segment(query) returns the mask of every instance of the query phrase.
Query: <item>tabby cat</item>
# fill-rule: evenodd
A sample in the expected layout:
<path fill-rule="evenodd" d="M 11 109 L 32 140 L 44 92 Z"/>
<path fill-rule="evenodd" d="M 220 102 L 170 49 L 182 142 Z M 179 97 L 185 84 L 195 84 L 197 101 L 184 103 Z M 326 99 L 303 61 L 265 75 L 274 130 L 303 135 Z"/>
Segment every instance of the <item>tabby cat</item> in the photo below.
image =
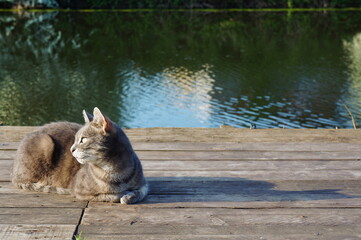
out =
<path fill-rule="evenodd" d="M 148 186 L 144 177 L 141 163 L 133 149 L 129 140 L 123 131 L 113 122 L 101 113 L 98 108 L 94 108 L 93 116 L 83 110 L 85 122 L 84 126 L 68 122 L 60 122 L 48 124 L 27 135 L 21 142 L 15 158 L 12 179 L 13 184 L 19 188 L 37 191 L 50 192 L 56 192 L 60 194 L 71 194 L 81 200 L 116 202 L 124 204 L 130 204 L 138 202 L 144 199 L 148 192 Z"/>

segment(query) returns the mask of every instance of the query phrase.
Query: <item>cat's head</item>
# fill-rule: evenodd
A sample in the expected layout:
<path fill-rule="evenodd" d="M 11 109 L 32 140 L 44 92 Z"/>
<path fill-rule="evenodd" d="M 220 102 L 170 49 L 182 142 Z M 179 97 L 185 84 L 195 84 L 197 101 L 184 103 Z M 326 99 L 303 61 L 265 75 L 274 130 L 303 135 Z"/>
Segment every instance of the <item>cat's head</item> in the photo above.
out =
<path fill-rule="evenodd" d="M 106 164 L 113 155 L 119 154 L 120 151 L 126 151 L 131 149 L 130 142 L 122 130 L 113 122 L 107 117 L 103 115 L 98 108 L 94 108 L 93 115 L 89 114 L 84 109 L 83 113 L 85 124 L 76 134 L 74 143 L 71 148 L 72 155 L 76 158 L 78 162 L 82 164 L 89 163 L 93 163 L 100 166 Z"/>

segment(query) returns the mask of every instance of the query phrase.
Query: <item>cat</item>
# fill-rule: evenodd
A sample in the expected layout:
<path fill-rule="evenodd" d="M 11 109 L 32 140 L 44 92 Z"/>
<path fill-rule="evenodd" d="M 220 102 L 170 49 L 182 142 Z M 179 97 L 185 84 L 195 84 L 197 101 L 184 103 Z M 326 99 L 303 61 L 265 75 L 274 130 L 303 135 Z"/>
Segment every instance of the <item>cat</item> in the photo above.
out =
<path fill-rule="evenodd" d="M 58 122 L 48 124 L 29 134 L 22 140 L 16 153 L 12 176 L 12 183 L 19 188 L 30 190 L 46 192 L 55 192 L 61 194 L 70 194 L 81 200 L 113 202 L 119 202 L 123 204 L 132 204 L 142 201 L 148 193 L 148 186 L 143 173 L 141 162 L 134 151 L 128 138 L 123 131 L 97 108 L 94 108 L 93 115 L 89 114 L 84 109 L 83 114 L 85 122 L 84 126 L 69 122 Z"/>

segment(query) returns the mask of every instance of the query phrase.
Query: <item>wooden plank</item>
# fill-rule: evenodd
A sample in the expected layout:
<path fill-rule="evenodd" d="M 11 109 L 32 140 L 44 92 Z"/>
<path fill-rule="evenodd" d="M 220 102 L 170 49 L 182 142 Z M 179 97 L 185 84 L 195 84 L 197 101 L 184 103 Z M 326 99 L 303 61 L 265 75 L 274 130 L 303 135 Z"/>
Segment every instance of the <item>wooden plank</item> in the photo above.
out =
<path fill-rule="evenodd" d="M 301 142 L 281 143 L 245 143 L 225 142 L 219 143 L 197 142 L 134 142 L 133 147 L 136 151 L 157 151 L 161 150 L 174 151 L 172 150 L 181 151 L 250 151 L 299 151 L 303 152 L 310 151 L 323 151 L 327 152 L 342 151 L 348 151 L 361 152 L 361 144 L 357 143 L 307 143 Z M 0 142 L 0 150 L 15 150 L 19 147 L 19 142 Z"/>
<path fill-rule="evenodd" d="M 274 192 L 283 192 L 291 194 L 296 193 L 312 194 L 316 193 L 325 194 L 338 194 L 351 195 L 345 197 L 350 197 L 354 195 L 361 195 L 361 186 L 359 181 L 320 181 L 308 180 L 302 181 L 298 180 L 264 181 L 256 181 L 244 179 L 226 178 L 181 178 L 181 179 L 170 177 L 172 178 L 149 178 L 147 179 L 150 186 L 150 195 L 187 195 L 210 194 L 254 194 L 258 193 L 271 194 Z M 48 196 L 57 194 L 39 193 L 18 189 L 9 182 L 0 182 L 0 194 L 22 194 L 25 196 L 34 194 Z M 63 196 L 68 199 L 68 195 L 58 195 Z"/>
<path fill-rule="evenodd" d="M 307 142 L 333 142 L 356 143 L 361 143 L 361 136 L 356 132 L 360 129 L 340 129 L 336 130 L 332 129 L 270 129 L 241 129 L 235 128 L 231 129 L 183 128 L 151 128 L 149 129 L 131 129 L 126 131 L 132 141 L 161 142 L 187 142 L 191 141 L 196 142 L 281 142 Z"/>
<path fill-rule="evenodd" d="M 19 142 L 0 142 L 0 150 L 16 150 L 18 148 L 19 144 Z"/>
<path fill-rule="evenodd" d="M 26 192 L 26 193 L 19 189 L 19 193 L 14 193 L 0 194 L 0 207 L 19 208 L 25 208 L 29 207 L 34 208 L 32 207 L 38 208 L 36 207 L 57 208 L 61 209 L 64 208 L 71 208 L 75 209 L 84 208 L 87 204 L 87 202 L 78 200 L 72 197 L 64 195 L 55 194 L 51 194 L 32 192 Z"/>
<path fill-rule="evenodd" d="M 266 234 L 252 235 L 251 236 L 243 234 L 237 235 L 216 235 L 212 236 L 208 235 L 188 235 L 187 233 L 183 233 L 181 236 L 175 235 L 143 235 L 139 236 L 135 235 L 97 235 L 99 234 L 86 235 L 86 239 L 92 240 L 118 239 L 136 240 L 140 239 L 145 240 L 202 240 L 206 239 L 213 240 L 240 240 L 240 239 L 244 240 L 265 239 L 282 240 L 286 239 L 290 240 L 309 239 L 315 239 L 313 238 L 328 240 L 338 240 L 342 239 L 355 240 L 361 240 L 358 234 L 354 235 L 350 233 L 346 233 L 341 235 L 337 233 L 329 237 L 327 236 L 323 237 L 321 236 L 304 233 L 297 234 L 293 235 L 281 235 L 281 233 L 277 236 L 270 236 Z"/>
<path fill-rule="evenodd" d="M 175 195 L 149 195 L 143 204 L 153 204 L 166 203 L 169 207 L 169 203 L 192 203 L 196 202 L 203 203 L 216 203 L 235 202 L 239 203 L 246 202 L 255 202 L 260 201 L 265 203 L 270 202 L 279 202 L 278 206 L 282 206 L 282 202 L 297 202 L 299 208 L 303 202 L 304 207 L 314 207 L 316 202 L 316 201 L 321 202 L 321 200 L 334 200 L 346 199 L 348 200 L 347 204 L 342 205 L 346 207 L 351 205 L 354 207 L 361 207 L 361 195 L 355 196 L 340 194 L 330 192 L 328 193 L 324 193 L 315 191 L 314 193 L 310 192 L 273 192 L 261 192 L 255 191 L 254 193 L 242 194 L 224 194 L 220 193 L 216 194 L 182 195 L 181 194 Z M 324 201 L 323 205 L 332 203 L 330 201 Z M 312 201 L 313 205 L 309 205 L 308 201 Z M 193 205 L 187 204 L 188 208 Z M 241 204 L 238 206 L 243 206 L 246 204 Z M 215 206 L 213 204 L 207 206 Z M 206 207 L 206 204 L 202 205 Z"/>
<path fill-rule="evenodd" d="M 203 171 L 199 170 L 195 171 L 182 170 L 184 171 L 176 170 L 145 170 L 144 173 L 146 178 L 153 177 L 176 177 L 180 180 L 185 177 L 189 177 L 210 178 L 221 178 L 225 177 L 234 178 L 239 178 L 253 180 L 269 181 L 286 180 L 298 180 L 302 181 L 307 180 L 331 180 L 335 181 L 340 180 L 361 180 L 361 170 L 321 170 L 317 171 L 297 170 L 293 171 L 287 170 L 241 170 L 237 170 L 229 171 L 231 170 L 221 171 Z M 10 181 L 10 170 L 0 170 L 0 181 Z"/>
<path fill-rule="evenodd" d="M 255 151 L 167 151 L 137 151 L 136 152 L 140 159 L 145 160 L 218 160 L 351 160 L 361 160 L 361 152 L 351 152 L 347 151 L 337 152 L 281 152 Z M 15 158 L 15 151 L 7 150 L 0 150 L 0 160 L 7 160 Z"/>
<path fill-rule="evenodd" d="M 174 179 L 170 180 L 159 181 L 150 179 L 150 194 L 143 204 L 167 207 L 188 207 L 192 206 L 203 207 L 245 207 L 260 208 L 259 204 L 255 205 L 251 202 L 263 202 L 264 207 L 281 207 L 285 206 L 302 207 L 331 207 L 335 206 L 340 207 L 361 207 L 361 185 L 356 181 L 333 182 L 335 181 L 293 181 L 270 182 L 258 181 L 226 179 L 224 182 L 222 179 L 194 180 L 189 180 L 185 179 L 181 181 Z M 9 183 L 1 183 L 0 188 L 0 205 L 4 207 L 73 207 L 77 208 L 86 206 L 86 202 L 79 201 L 68 196 L 54 194 L 38 193 L 16 189 Z M 10 201 L 17 198 L 17 201 Z"/>
<path fill-rule="evenodd" d="M 218 161 L 194 160 L 185 161 L 179 160 L 169 160 L 165 161 L 161 160 L 143 160 L 142 162 L 143 168 L 147 171 L 163 171 L 164 169 L 182 171 L 230 171 L 238 169 L 243 170 L 262 170 L 266 171 L 275 170 L 284 170 L 294 171 L 294 169 L 301 169 L 305 171 L 334 170 L 361 170 L 361 161 L 355 160 L 345 160 L 341 161 L 337 160 L 333 161 L 321 161 L 317 160 L 315 161 L 311 160 L 307 161 L 277 161 L 273 160 L 267 161 L 260 161 L 240 160 L 236 161 L 222 160 Z M 10 172 L 12 167 L 13 161 L 11 160 L 2 160 L 0 163 L 0 172 Z"/>
<path fill-rule="evenodd" d="M 39 127 L 25 126 L 0 126 L 0 142 L 12 141 L 15 142 L 19 141 L 27 134 L 37 129 Z"/>
<path fill-rule="evenodd" d="M 185 177 L 221 177 L 240 178 L 252 180 L 272 181 L 273 180 L 335 180 L 333 181 L 342 180 L 361 180 L 361 170 L 328 170 L 312 171 L 296 170 L 292 171 L 284 170 L 267 171 L 257 170 L 251 171 L 245 170 L 223 171 L 183 171 L 173 170 L 155 171 L 151 171 L 145 170 L 144 172 L 146 177 L 176 177 L 180 178 Z"/>
<path fill-rule="evenodd" d="M 334 199 L 312 200 L 287 200 L 287 196 L 280 201 L 265 201 L 263 197 L 257 198 L 232 199 L 232 201 L 211 201 L 213 195 L 209 196 L 208 197 L 207 201 L 197 201 L 197 197 L 191 199 L 181 195 L 178 199 L 170 197 L 168 200 L 167 197 L 150 195 L 144 202 L 140 203 L 138 207 L 155 209 L 153 208 L 164 208 L 168 209 L 179 208 L 218 208 L 241 209 L 281 209 L 294 208 L 307 209 L 305 208 L 314 209 L 322 208 L 329 209 L 335 208 L 360 209 L 361 203 L 360 198 Z M 241 201 L 234 201 L 239 200 Z"/>
<path fill-rule="evenodd" d="M 167 203 L 165 204 L 183 202 L 187 203 L 192 202 L 214 203 L 229 202 L 244 202 L 261 201 L 265 202 L 306 201 L 313 201 L 311 206 L 314 207 L 314 203 L 318 200 L 345 200 L 338 202 L 339 206 L 343 204 L 347 207 L 354 206 L 361 207 L 361 186 L 357 183 L 350 182 L 328 184 L 316 182 L 312 184 L 309 180 L 305 183 L 298 181 L 291 185 L 287 181 L 275 183 L 256 181 L 243 180 L 237 181 L 223 181 L 215 179 L 212 181 L 170 181 L 166 182 L 150 181 L 150 194 L 144 203 L 151 204 Z M 6 186 L 12 183 L 2 183 L 0 190 L 0 200 L 1 206 L 8 207 L 42 207 L 85 207 L 86 202 L 77 201 L 69 196 L 41 193 L 27 192 Z M 329 204 L 333 201 L 324 201 L 322 205 Z M 10 199 L 20 199 L 14 202 Z M 347 190 L 345 185 L 349 185 Z M 208 206 L 215 206 L 213 204 Z"/>
<path fill-rule="evenodd" d="M 179 180 L 175 178 L 165 178 L 161 180 L 150 179 L 150 194 L 142 204 L 142 207 L 218 207 L 241 208 L 278 208 L 291 207 L 295 208 L 342 207 L 361 207 L 361 189 L 359 181 L 277 181 L 270 182 L 241 179 L 237 180 L 229 178 L 211 178 L 205 179 L 199 178 L 195 178 Z"/>
<path fill-rule="evenodd" d="M 0 163 L 0 182 L 3 181 L 10 181 L 11 179 L 11 175 L 13 163 L 13 160 L 1 160 Z"/>
<path fill-rule="evenodd" d="M 15 188 L 10 182 L 0 182 L 0 207 L 40 207 L 63 208 L 85 208 L 87 204 L 87 201 L 81 201 L 74 198 L 68 195 L 51 194 L 39 192 L 28 191 Z"/>
<path fill-rule="evenodd" d="M 0 161 L 3 160 L 13 160 L 15 156 L 16 152 L 17 151 L 11 150 L 0 150 Z"/>
<path fill-rule="evenodd" d="M 252 161 L 246 160 L 232 161 L 226 160 L 214 161 L 194 160 L 187 161 L 177 160 L 173 161 L 143 160 L 142 162 L 143 168 L 149 171 L 160 171 L 165 169 L 183 171 L 229 171 L 237 169 L 244 170 L 262 170 L 266 171 L 273 170 L 285 170 L 294 171 L 294 169 L 301 169 L 305 171 L 332 170 L 361 170 L 361 161 L 356 160 L 332 161 L 315 161 L 311 160 L 307 161 L 276 161 L 272 160 L 266 161 Z"/>
<path fill-rule="evenodd" d="M 200 178 L 194 179 L 183 178 L 182 182 L 174 178 L 165 178 L 162 180 L 155 180 L 149 177 L 148 181 L 150 186 L 150 194 L 155 195 L 216 195 L 218 194 L 223 195 L 227 194 L 232 196 L 237 194 L 245 196 L 250 195 L 279 195 L 281 194 L 287 196 L 302 194 L 307 195 L 329 194 L 336 199 L 339 198 L 349 198 L 349 197 L 361 195 L 361 187 L 359 181 L 313 181 L 309 180 L 303 181 L 298 180 L 294 181 L 285 180 L 277 181 L 257 181 L 245 179 L 223 178 L 212 178 L 204 179 Z"/>
<path fill-rule="evenodd" d="M 322 181 L 306 180 L 302 181 L 298 180 L 262 181 L 257 181 L 239 178 L 201 178 L 197 177 L 183 178 L 169 177 L 163 178 L 158 177 L 154 178 L 147 178 L 150 185 L 150 189 L 154 194 L 173 193 L 171 192 L 184 193 L 197 193 L 205 191 L 205 193 L 213 193 L 221 191 L 225 192 L 233 190 L 250 191 L 265 189 L 285 191 L 302 191 L 325 190 L 329 189 L 341 191 L 345 191 L 345 194 L 357 194 L 361 193 L 361 188 L 360 181 L 340 181 L 342 180 L 334 181 Z"/>
<path fill-rule="evenodd" d="M 319 236 L 329 233 L 329 234 L 342 233 L 344 234 L 348 232 L 352 234 L 361 233 L 361 229 L 354 225 L 348 226 L 337 226 L 322 228 L 322 225 L 305 225 L 301 227 L 296 225 L 291 228 L 285 228 L 285 226 L 280 226 L 274 225 L 270 226 L 262 225 L 248 225 L 242 226 L 242 222 L 236 227 L 230 225 L 200 226 L 189 226 L 185 225 L 177 226 L 167 224 L 163 225 L 158 225 L 155 227 L 152 225 L 148 226 L 144 225 L 140 225 L 137 221 L 133 221 L 133 223 L 128 225 L 115 227 L 103 225 L 80 225 L 78 232 L 81 231 L 86 234 L 95 234 L 100 233 L 106 235 L 112 234 L 137 235 L 177 235 L 181 234 L 192 235 L 207 235 L 211 236 L 218 235 L 239 235 L 243 234 L 246 236 L 269 234 L 269 236 L 279 235 L 281 231 L 284 234 L 290 235 L 304 233 L 320 233 Z"/>
<path fill-rule="evenodd" d="M 262 181 L 253 181 L 246 179 L 222 178 L 184 178 L 182 180 L 172 177 L 170 178 L 149 178 L 150 190 L 150 194 L 144 202 L 142 207 L 218 207 L 241 208 L 280 208 L 291 207 L 295 208 L 340 207 L 361 207 L 361 187 L 359 181 L 313 181 L 309 180 L 303 181 L 274 181 L 270 182 Z"/>
<path fill-rule="evenodd" d="M 214 177 L 219 178 L 223 177 L 238 178 L 245 178 L 251 180 L 260 180 L 264 181 L 281 180 L 361 180 L 361 171 L 359 167 L 359 162 L 355 162 L 355 169 L 351 169 L 347 167 L 352 167 L 352 163 L 346 164 L 344 169 L 333 169 L 331 164 L 325 164 L 331 167 L 329 168 L 324 166 L 316 167 L 316 169 L 312 169 L 312 166 L 301 170 L 294 170 L 289 167 L 285 167 L 285 169 L 277 169 L 277 167 L 272 168 L 269 163 L 264 164 L 262 169 L 262 165 L 258 165 L 259 167 L 251 167 L 251 163 L 249 164 L 250 168 L 249 169 L 245 168 L 235 168 L 232 170 L 228 170 L 231 168 L 215 169 L 219 164 L 212 165 L 211 162 L 208 167 L 204 169 L 200 168 L 193 170 L 191 165 L 184 165 L 177 168 L 176 167 L 165 170 L 160 167 L 154 170 L 146 168 L 146 162 L 144 161 L 145 168 L 144 169 L 144 173 L 146 177 L 175 177 L 179 178 L 190 177 L 198 177 L 203 178 Z M 0 163 L 0 181 L 10 181 L 11 167 L 12 163 L 11 160 L 2 160 Z M 171 166 L 170 162 L 164 166 Z M 301 162 L 298 166 L 302 166 Z M 198 166 L 202 166 L 202 164 L 198 164 Z M 266 168 L 268 164 L 269 169 Z M 279 166 L 281 164 L 275 164 Z"/>
<path fill-rule="evenodd" d="M 208 226 L 176 226 L 167 224 L 154 226 L 137 226 L 136 222 L 128 226 L 119 226 L 115 227 L 109 226 L 94 226 L 80 225 L 79 229 L 87 239 L 228 239 L 284 239 L 311 239 L 315 238 L 320 239 L 358 239 L 354 237 L 360 236 L 361 230 L 356 226 L 336 226 L 328 227 L 317 225 L 295 226 L 289 227 L 273 225 L 269 226 L 256 225 L 250 226 Z"/>
<path fill-rule="evenodd" d="M 190 142 L 188 141 L 197 142 L 281 142 L 307 142 L 322 142 L 361 143 L 361 138 L 360 129 L 274 129 L 247 129 L 233 128 L 229 129 L 225 128 L 168 128 L 147 128 L 143 129 L 125 129 L 125 131 L 132 141 L 139 142 Z M 0 126 L 0 141 L 5 142 L 14 142 L 19 141 L 28 133 L 36 129 L 37 127 L 2 126 Z"/>
<path fill-rule="evenodd" d="M 73 235 L 77 226 L 75 224 L 71 225 L 63 225 L 58 224 L 54 225 L 43 224 L 45 225 L 25 224 L 27 225 L 19 224 L 14 225 L 12 224 L 0 224 L 0 239 L 5 240 L 20 240 L 18 239 L 25 240 L 46 239 L 61 240 L 68 239 L 72 239 Z"/>
<path fill-rule="evenodd" d="M 166 224 L 181 226 L 228 226 L 261 225 L 310 225 L 315 224 L 323 226 L 360 226 L 361 222 L 361 209 L 267 209 L 238 209 L 216 208 L 174 208 L 171 210 L 164 208 L 155 209 L 135 207 L 130 207 L 122 205 L 117 208 L 110 206 L 89 204 L 89 208 L 85 210 L 83 219 L 81 224 L 86 225 L 112 225 L 112 227 L 133 225 L 135 223 L 139 226 L 154 226 Z"/>
<path fill-rule="evenodd" d="M 79 221 L 83 211 L 83 209 L 79 208 L 52 208 L 48 207 L 36 208 L 12 208 L 0 207 L 0 224 L 46 224 L 53 225 L 57 224 L 76 225 Z"/>
<path fill-rule="evenodd" d="M 163 208 L 167 209 L 182 208 L 216 208 L 239 209 L 284 209 L 293 208 L 307 209 L 305 208 L 314 209 L 322 208 L 326 209 L 339 208 L 345 208 L 350 209 L 354 208 L 359 209 L 361 205 L 360 198 L 331 199 L 317 200 L 296 200 L 290 201 L 285 198 L 283 201 L 263 201 L 261 197 L 260 199 L 255 198 L 251 201 L 227 201 L 229 202 L 221 201 L 212 201 L 212 195 L 205 201 L 195 201 L 196 199 L 181 202 L 182 198 L 177 199 L 175 198 L 168 200 L 164 197 L 162 201 L 160 196 L 148 195 L 145 201 L 128 207 L 137 207 L 154 209 Z M 89 204 L 93 206 L 96 205 L 103 205 L 119 207 L 119 203 L 112 203 L 90 202 Z"/>
<path fill-rule="evenodd" d="M 225 142 L 219 143 L 197 142 L 136 142 L 132 145 L 134 149 L 139 151 L 143 150 L 154 151 L 161 150 L 174 151 L 172 150 L 181 151 L 273 151 L 277 152 L 282 151 L 299 151 L 303 152 L 310 151 L 324 151 L 328 152 L 341 151 L 350 151 L 361 152 L 361 144 L 357 143 L 309 143 L 299 142 L 295 143 L 293 142 L 289 143 L 285 142 L 275 143 L 245 143 Z M 9 144 L 9 150 L 16 147 Z"/>
<path fill-rule="evenodd" d="M 357 160 L 361 160 L 361 154 L 358 152 L 278 152 L 256 151 L 190 151 L 137 151 L 137 154 L 141 160 L 196 160 L 200 159 L 205 160 L 350 160 L 348 159 Z"/>

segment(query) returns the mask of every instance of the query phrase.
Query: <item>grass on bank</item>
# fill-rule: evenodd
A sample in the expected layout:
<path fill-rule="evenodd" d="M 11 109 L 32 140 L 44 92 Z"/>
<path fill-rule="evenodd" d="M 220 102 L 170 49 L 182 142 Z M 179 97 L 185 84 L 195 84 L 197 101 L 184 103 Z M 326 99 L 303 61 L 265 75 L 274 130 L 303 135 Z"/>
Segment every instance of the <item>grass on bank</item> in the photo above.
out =
<path fill-rule="evenodd" d="M 82 234 L 82 232 L 78 233 L 80 234 L 74 235 L 74 240 L 86 240 L 86 236 L 85 238 Z"/>

